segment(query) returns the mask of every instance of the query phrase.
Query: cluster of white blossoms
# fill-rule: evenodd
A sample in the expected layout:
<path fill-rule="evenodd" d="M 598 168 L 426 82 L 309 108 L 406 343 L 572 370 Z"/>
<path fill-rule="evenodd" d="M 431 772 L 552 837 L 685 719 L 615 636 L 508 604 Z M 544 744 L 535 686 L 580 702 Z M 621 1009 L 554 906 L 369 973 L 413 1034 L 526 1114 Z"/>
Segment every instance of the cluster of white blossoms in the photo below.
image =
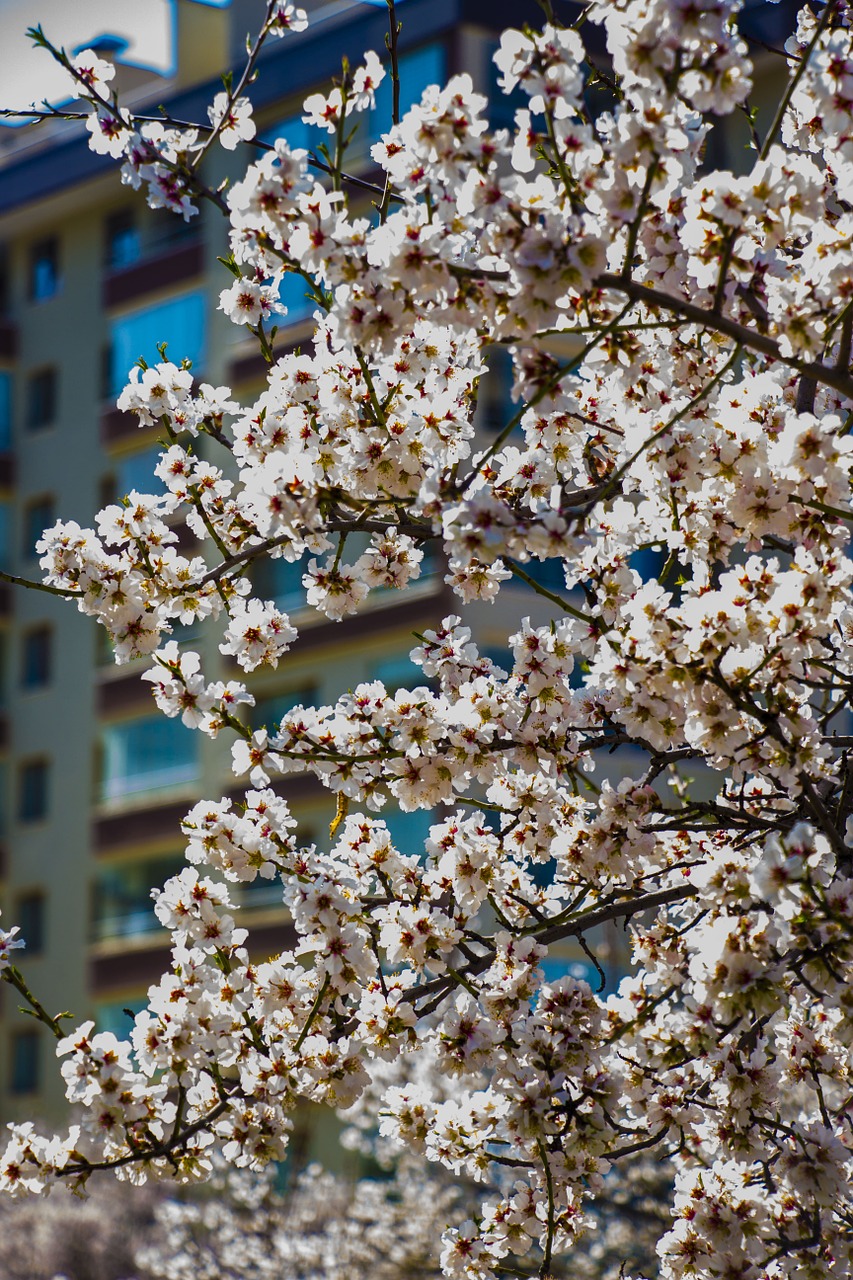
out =
<path fill-rule="evenodd" d="M 503 91 L 528 95 L 511 131 L 489 129 L 487 103 L 464 74 L 431 89 L 372 148 L 387 181 L 367 208 L 346 173 L 346 141 L 384 73 L 374 54 L 305 109 L 330 135 L 327 165 L 283 142 L 253 146 L 251 164 L 224 195 L 204 186 L 197 164 L 215 141 L 229 150 L 255 137 L 243 79 L 212 104 L 210 129 L 140 125 L 107 92 L 108 73 L 92 54 L 68 63 L 80 96 L 92 103 L 92 146 L 124 156 L 124 176 L 185 217 L 205 198 L 229 219 L 232 283 L 220 305 L 253 333 L 270 366 L 263 394 L 246 406 L 170 361 L 132 371 L 118 404 L 164 432 L 156 486 L 100 513 L 96 530 L 61 521 L 39 543 L 45 583 L 108 629 L 118 661 L 153 654 L 148 679 L 160 710 L 207 734 L 233 735 L 232 759 L 246 796 L 197 804 L 184 820 L 188 867 L 155 894 L 157 917 L 174 935 L 173 961 L 124 1043 L 87 1025 L 68 1036 L 48 1015 L 78 1115 L 70 1134 L 49 1139 L 18 1125 L 0 1162 L 0 1185 L 12 1192 L 85 1182 L 95 1168 L 133 1179 L 205 1179 L 217 1152 L 252 1170 L 284 1154 L 301 1101 L 363 1110 L 379 1137 L 479 1187 L 471 1216 L 447 1220 L 440 1266 L 460 1280 L 557 1273 L 579 1249 L 619 1262 L 609 1221 L 657 1160 L 673 1199 L 659 1232 L 656 1280 L 839 1278 L 853 1271 L 853 854 L 851 481 L 853 477 L 853 12 L 846 0 L 807 7 L 787 47 L 789 86 L 740 174 L 706 171 L 708 132 L 748 100 L 753 75 L 734 0 L 594 0 L 584 27 L 506 32 L 495 58 Z M 434 621 L 411 654 L 424 682 L 392 692 L 375 680 L 261 727 L 240 717 L 252 697 L 241 681 L 207 681 L 199 657 L 167 638 L 173 624 L 203 620 L 244 671 L 285 662 L 301 620 L 252 595 L 251 568 L 264 555 L 300 566 L 306 603 L 335 621 L 359 610 L 373 591 L 405 590 L 436 551 L 461 610 Z M 240 918 L 240 887 L 260 878 L 278 886 L 292 924 L 282 951 L 260 962 Z M 338 804 L 328 846 L 306 845 L 275 783 L 287 773 L 313 774 Z M 294 272 L 316 305 L 313 342 L 278 357 L 265 318 Z M 501 346 L 511 352 L 513 405 L 497 433 L 475 431 L 476 402 Z M 505 666 L 477 651 L 463 606 L 491 602 L 508 623 Z M 603 928 L 627 931 L 634 962 L 617 986 L 595 950 Z M 434 810 L 427 842 L 395 844 L 381 812 Z M 599 981 L 554 975 L 552 950 L 572 940 L 585 951 Z M 299 11 L 271 2 L 260 38 L 301 27 Z M 600 70 L 583 42 L 590 25 L 603 24 L 610 62 Z M 198 540 L 194 554 L 178 549 L 178 521 Z"/>

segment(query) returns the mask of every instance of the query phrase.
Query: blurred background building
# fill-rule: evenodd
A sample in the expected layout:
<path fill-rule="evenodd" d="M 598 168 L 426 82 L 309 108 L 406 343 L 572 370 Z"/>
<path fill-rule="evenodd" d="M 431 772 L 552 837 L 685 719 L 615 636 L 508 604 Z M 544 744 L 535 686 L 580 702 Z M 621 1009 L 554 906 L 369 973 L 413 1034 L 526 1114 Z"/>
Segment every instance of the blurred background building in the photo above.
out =
<path fill-rule="evenodd" d="M 0 130 L 0 568 L 32 579 L 39 575 L 34 543 L 59 516 L 92 526 L 97 509 L 134 489 L 151 490 L 158 434 L 115 410 L 116 397 L 136 359 L 156 360 L 163 341 L 172 360 L 189 357 L 198 376 L 250 403 L 264 385 L 265 365 L 254 341 L 216 309 L 227 275 L 216 259 L 228 247 L 223 219 L 206 209 L 189 223 L 147 208 L 141 196 L 121 185 L 116 165 L 89 152 L 82 126 L 56 120 L 33 126 L 8 121 Z M 140 663 L 116 667 L 102 628 L 49 594 L 0 586 L 0 900 L 5 928 L 18 923 L 28 945 L 22 961 L 29 984 L 51 1012 L 64 1010 L 125 1035 L 148 987 L 168 965 L 168 939 L 154 915 L 149 891 L 183 866 L 180 819 L 196 799 L 236 792 L 227 741 L 211 741 L 156 712 Z M 21 33 L 35 20 L 70 51 L 89 46 L 116 61 L 122 101 L 133 110 L 203 121 L 223 71 L 242 62 L 246 34 L 259 27 L 263 0 L 165 0 L 89 2 L 0 0 L 5 106 L 21 109 L 44 98 L 60 104 L 64 89 L 46 52 L 32 53 Z M 375 593 L 357 617 L 335 625 L 305 606 L 300 569 L 279 560 L 257 569 L 256 591 L 279 602 L 298 622 L 301 638 L 279 669 L 250 676 L 257 723 L 269 723 L 300 701 L 330 702 L 363 679 L 381 678 L 391 687 L 422 682 L 407 656 L 417 633 L 458 609 L 438 558 L 407 593 Z M 300 0 L 313 17 L 307 32 L 269 43 L 252 94 L 259 137 L 314 148 L 320 141 L 301 120 L 301 100 L 339 71 L 342 54 L 357 62 L 367 48 L 383 52 L 388 13 L 382 0 Z M 511 124 L 516 102 L 496 94 L 493 55 L 501 28 L 543 20 L 534 0 L 398 0 L 404 111 L 428 85 L 464 69 L 494 101 L 493 125 Z M 0 1120 L 61 1111 L 62 1097 L 49 1034 L 18 1011 L 14 991 L 0 983 Z M 288 943 L 287 921 L 274 889 L 266 881 L 243 894 L 253 950 L 263 959 Z M 331 795 L 306 774 L 283 783 L 305 839 L 322 838 L 335 811 Z M 504 661 L 508 618 L 538 611 L 509 588 L 498 606 L 467 611 L 481 649 Z M 371 177 L 370 147 L 390 122 L 390 82 L 387 78 L 347 160 L 350 171 Z M 479 429 L 486 434 L 507 422 L 508 366 L 497 358 L 479 399 Z M 311 307 L 296 276 L 282 294 L 289 310 L 276 341 L 281 352 L 309 340 Z M 791 6 L 746 6 L 761 41 L 778 47 L 791 27 Z M 404 851 L 423 848 L 429 814 L 383 813 Z M 178 637 L 201 650 L 208 679 L 236 676 L 210 636 L 185 630 Z M 745 138 L 717 133 L 712 166 L 735 163 Z M 769 85 L 776 56 L 755 46 Z M 551 964 L 591 966 L 568 949 Z M 227 176 L 221 153 L 207 175 L 213 183 Z M 603 957 L 611 971 L 625 961 L 605 945 Z M 193 536 L 183 527 L 180 544 L 191 548 Z M 578 5 L 557 6 L 572 17 Z"/>

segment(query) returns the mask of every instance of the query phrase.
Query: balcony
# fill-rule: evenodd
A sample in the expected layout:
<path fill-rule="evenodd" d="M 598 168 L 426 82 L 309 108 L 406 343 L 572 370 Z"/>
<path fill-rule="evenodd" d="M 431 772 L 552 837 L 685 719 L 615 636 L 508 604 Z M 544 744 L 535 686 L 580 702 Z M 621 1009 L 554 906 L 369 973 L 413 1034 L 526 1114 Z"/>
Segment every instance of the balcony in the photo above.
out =
<path fill-rule="evenodd" d="M 166 247 L 156 254 L 148 256 L 130 266 L 112 271 L 105 275 L 102 285 L 102 304 L 106 309 L 130 303 L 151 293 L 190 281 L 202 274 L 204 261 L 203 244 L 200 237 Z"/>
<path fill-rule="evenodd" d="M 186 799 L 168 801 L 164 802 L 162 797 L 140 796 L 138 808 L 115 814 L 108 814 L 97 817 L 92 826 L 92 844 L 97 855 L 166 838 L 174 838 L 190 805 Z"/>
<path fill-rule="evenodd" d="M 102 411 L 100 419 L 100 436 L 102 444 L 107 446 L 123 442 L 135 437 L 142 429 L 147 433 L 145 439 L 156 440 L 157 426 L 142 428 L 136 414 L 124 412 L 111 405 Z"/>
<path fill-rule="evenodd" d="M 16 324 L 8 318 L 0 318 L 0 359 L 14 360 L 18 353 L 18 330 Z"/>

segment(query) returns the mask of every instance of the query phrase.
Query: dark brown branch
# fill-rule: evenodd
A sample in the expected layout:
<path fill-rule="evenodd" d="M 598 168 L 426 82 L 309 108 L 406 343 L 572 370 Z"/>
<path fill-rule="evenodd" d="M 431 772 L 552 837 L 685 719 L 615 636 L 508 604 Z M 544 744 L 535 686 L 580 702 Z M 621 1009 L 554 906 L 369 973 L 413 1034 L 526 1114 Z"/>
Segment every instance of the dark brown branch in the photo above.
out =
<path fill-rule="evenodd" d="M 205 1115 L 165 1141 L 149 1148 L 141 1147 L 128 1155 L 111 1160 L 91 1162 L 69 1163 L 56 1170 L 56 1177 L 65 1177 L 88 1173 L 97 1170 L 115 1169 L 134 1163 L 140 1163 L 164 1157 L 169 1158 L 173 1152 L 186 1144 L 187 1140 L 206 1129 L 228 1109 L 233 1099 L 229 1096 L 218 1103 Z"/>
<path fill-rule="evenodd" d="M 81 597 L 84 593 L 78 589 L 64 589 L 51 586 L 47 584 L 28 579 L 0 570 L 0 581 L 4 581 L 17 586 L 40 591 L 65 598 Z"/>
<path fill-rule="evenodd" d="M 775 341 L 721 314 L 714 314 L 684 299 L 671 296 L 632 280 L 627 280 L 616 274 L 604 273 L 595 282 L 599 288 L 619 292 L 653 309 L 661 309 L 681 316 L 687 320 L 726 335 L 749 349 L 785 364 L 812 378 L 817 382 L 831 387 L 846 397 L 853 399 L 853 378 L 834 367 L 784 356 Z"/>

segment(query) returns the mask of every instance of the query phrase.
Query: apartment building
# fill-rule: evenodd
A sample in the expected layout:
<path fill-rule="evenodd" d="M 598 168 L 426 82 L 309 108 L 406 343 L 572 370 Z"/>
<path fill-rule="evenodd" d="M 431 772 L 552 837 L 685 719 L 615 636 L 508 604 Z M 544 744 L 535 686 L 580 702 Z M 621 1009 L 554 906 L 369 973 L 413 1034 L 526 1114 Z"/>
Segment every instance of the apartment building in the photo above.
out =
<path fill-rule="evenodd" d="M 39 576 L 34 542 L 58 516 L 88 525 L 104 503 L 150 485 L 158 434 L 115 409 L 116 395 L 137 357 L 154 360 L 163 341 L 171 358 L 189 357 L 199 378 L 229 386 L 247 404 L 263 389 L 265 365 L 254 343 L 217 311 L 218 293 L 229 281 L 216 256 L 227 249 L 224 221 L 207 210 L 189 223 L 147 209 L 139 196 L 121 184 L 115 165 L 90 153 L 82 126 L 54 120 L 34 128 L 0 129 L 0 568 L 30 578 Z M 65 1010 L 122 1034 L 168 961 L 168 939 L 153 914 L 149 891 L 183 866 L 180 819 L 196 799 L 235 791 L 227 741 L 211 741 L 156 712 L 140 663 L 116 667 L 102 629 L 47 593 L 0 586 L 0 898 L 4 925 L 18 924 L 28 943 L 23 962 L 28 982 L 52 1013 Z M 280 668 L 251 676 L 256 723 L 270 723 L 298 701 L 329 702 L 363 679 L 381 678 L 392 687 L 420 680 L 408 657 L 413 635 L 459 609 L 438 559 L 406 595 L 377 593 L 356 617 L 337 625 L 306 608 L 298 571 L 281 560 L 257 569 L 258 594 L 276 598 L 299 623 L 301 638 Z M 157 73 L 122 56 L 122 40 L 110 31 L 84 39 L 117 61 L 119 87 L 132 110 L 154 113 L 161 103 L 176 120 L 204 119 L 223 69 L 241 64 L 246 32 L 259 24 L 262 0 L 170 0 L 172 50 Z M 314 0 L 309 30 L 269 46 L 251 94 L 260 138 L 316 148 L 318 141 L 301 119 L 301 101 L 339 70 L 341 58 L 384 47 L 387 9 L 368 0 Z M 492 54 L 503 26 L 542 20 L 534 0 L 398 0 L 403 109 L 429 84 L 465 69 L 486 92 L 495 88 Z M 0 984 L 0 1120 L 62 1112 L 62 1095 L 46 1030 L 18 1012 L 14 991 Z M 253 950 L 263 958 L 287 943 L 287 920 L 273 887 L 264 882 L 243 898 Z M 306 775 L 282 783 L 306 839 L 322 839 L 335 809 L 330 794 Z M 501 658 L 509 617 L 538 611 L 508 589 L 500 606 L 471 608 L 468 616 L 482 649 Z M 311 308 L 295 276 L 282 294 L 289 311 L 276 340 L 282 352 L 309 339 Z M 386 80 L 352 150 L 348 168 L 369 178 L 369 147 L 390 119 L 390 83 Z M 483 436 L 505 423 L 507 380 L 497 359 L 477 410 Z M 383 814 L 406 851 L 422 848 L 429 814 Z M 201 650 L 209 678 L 235 676 L 204 629 L 177 636 Z M 747 14 L 770 43 L 782 40 L 790 6 L 770 6 L 778 32 L 760 26 L 769 6 L 751 5 Z M 510 123 L 515 103 L 497 98 L 494 124 Z M 217 184 L 227 173 L 225 156 L 213 157 L 208 179 Z M 590 965 L 567 947 L 552 965 Z M 609 962 L 611 971 L 624 964 L 624 953 L 612 942 Z M 720 164 L 741 143 L 716 141 Z"/>
<path fill-rule="evenodd" d="M 189 357 L 198 376 L 250 402 L 263 387 L 265 368 L 255 343 L 217 311 L 218 295 L 229 279 L 216 258 L 227 249 L 224 220 L 205 211 L 189 223 L 147 208 L 139 195 L 121 185 L 116 167 L 89 152 L 82 126 L 52 120 L 35 128 L 0 130 L 0 243 L 3 247 L 0 310 L 0 567 L 26 578 L 39 577 L 34 547 L 42 529 L 60 517 L 91 525 L 97 509 L 136 488 L 149 489 L 158 450 L 156 429 L 143 430 L 115 408 L 116 395 L 137 357 L 157 360 L 157 344 L 166 341 L 171 358 Z M 102 628 L 46 593 L 0 586 L 0 806 L 2 810 L 0 894 L 4 925 L 19 924 L 28 944 L 23 962 L 28 981 L 47 1007 L 122 1033 L 168 961 L 168 939 L 153 914 L 149 890 L 182 867 L 181 817 L 196 799 L 235 791 L 228 742 L 213 742 L 158 713 L 140 675 L 145 663 L 116 667 Z M 367 608 L 342 625 L 306 609 L 299 571 L 281 561 L 258 569 L 257 591 L 280 602 L 299 623 L 301 638 L 281 668 L 252 676 L 256 723 L 268 722 L 299 701 L 331 701 L 361 680 L 380 677 L 393 687 L 420 679 L 407 657 L 416 633 L 458 608 L 437 558 L 413 590 L 372 597 Z M 174 56 L 167 76 L 121 60 L 122 41 L 111 33 L 85 40 L 116 60 L 119 89 L 133 110 L 152 112 L 162 103 L 176 120 L 204 119 L 222 70 L 239 63 L 246 36 L 264 12 L 260 0 L 220 3 L 174 0 Z M 339 71 L 342 54 L 356 61 L 366 49 L 384 50 L 385 4 L 315 2 L 309 31 L 269 46 L 252 92 L 259 137 L 315 148 L 319 141 L 301 120 L 301 100 Z M 502 0 L 398 0 L 404 109 L 430 84 L 464 68 L 483 89 L 495 85 L 491 59 L 501 27 L 538 16 L 538 7 Z M 0 1119 L 62 1110 L 48 1033 L 18 1011 L 13 991 L 0 987 Z M 253 948 L 264 957 L 285 944 L 287 921 L 274 889 L 265 884 L 244 895 Z M 333 815 L 333 799 L 320 785 L 305 775 L 283 783 L 306 839 L 322 837 Z M 370 177 L 369 147 L 390 120 L 390 83 L 386 81 L 349 157 L 349 169 Z M 310 306 L 296 278 L 282 296 L 290 310 L 275 342 L 285 351 L 310 337 Z M 391 830 L 406 848 L 422 847 L 429 816 L 389 813 Z M 496 652 L 507 639 L 498 614 L 482 608 L 471 613 L 481 645 Z M 202 651 L 209 678 L 235 676 L 203 630 L 178 637 Z M 506 389 L 497 373 L 481 399 L 482 430 L 502 424 Z M 218 156 L 207 177 L 217 184 L 226 174 L 227 157 Z"/>

